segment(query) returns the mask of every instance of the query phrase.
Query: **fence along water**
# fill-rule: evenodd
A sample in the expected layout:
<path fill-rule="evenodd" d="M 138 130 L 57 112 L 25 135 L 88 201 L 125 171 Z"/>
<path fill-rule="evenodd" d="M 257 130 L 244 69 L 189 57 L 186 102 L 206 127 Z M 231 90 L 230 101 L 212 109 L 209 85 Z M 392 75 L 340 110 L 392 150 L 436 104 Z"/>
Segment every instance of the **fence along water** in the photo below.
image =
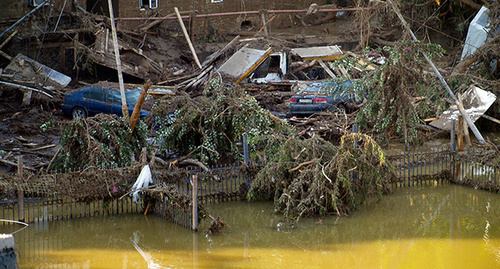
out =
<path fill-rule="evenodd" d="M 8 197 L 0 202 L 0 214 L 3 219 L 16 220 L 31 222 L 50 221 L 60 219 L 101 216 L 128 213 L 151 212 L 155 215 L 189 229 L 198 230 L 198 214 L 192 207 L 181 206 L 164 197 L 152 205 L 148 202 L 136 204 L 127 196 L 118 199 L 84 202 L 61 198 L 56 194 L 40 193 L 34 192 L 19 192 L 17 197 L 11 193 Z M 416 147 L 401 149 L 391 149 L 386 151 L 387 160 L 391 165 L 397 178 L 393 183 L 393 187 L 406 187 L 424 185 L 433 185 L 453 183 L 462 184 L 498 192 L 500 184 L 500 167 L 482 165 L 466 160 L 461 160 L 460 155 L 468 155 L 467 152 L 459 153 L 453 150 L 453 146 L 444 145 L 430 148 Z M 209 169 L 209 173 L 198 168 L 188 170 L 188 175 L 182 180 L 173 184 L 176 189 L 189 200 L 196 210 L 201 206 L 214 202 L 222 202 L 230 200 L 244 199 L 250 183 L 250 177 L 247 171 L 239 166 L 217 166 Z M 131 169 L 128 176 L 137 176 L 136 170 Z M 196 186 L 197 193 L 193 198 L 193 185 Z M 73 172 L 75 176 L 83 172 Z M 197 178 L 196 183 L 193 179 L 194 174 Z M 77 177 L 70 179 L 78 181 Z"/>

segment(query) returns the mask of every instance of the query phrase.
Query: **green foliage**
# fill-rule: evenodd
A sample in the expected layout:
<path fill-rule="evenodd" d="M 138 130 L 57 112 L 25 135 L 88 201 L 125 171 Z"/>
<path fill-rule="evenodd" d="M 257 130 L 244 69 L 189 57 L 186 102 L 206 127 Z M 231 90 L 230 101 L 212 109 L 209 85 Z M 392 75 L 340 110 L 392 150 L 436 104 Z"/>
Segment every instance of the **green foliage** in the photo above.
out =
<path fill-rule="evenodd" d="M 242 140 L 243 133 L 247 133 L 249 141 L 255 146 L 261 141 L 263 136 L 281 133 L 289 134 L 293 129 L 284 122 L 270 114 L 270 112 L 260 107 L 255 99 L 239 88 L 224 87 L 218 79 L 213 79 L 200 96 L 193 98 L 186 94 L 179 95 L 171 99 L 160 100 L 153 109 L 153 114 L 160 127 L 156 133 L 155 143 L 161 151 L 168 149 L 173 150 L 181 155 L 193 154 L 203 162 L 213 164 L 226 159 L 242 160 L 242 146 L 237 144 Z M 175 119 L 169 122 L 167 116 L 170 110 L 174 110 Z"/>
<path fill-rule="evenodd" d="M 423 57 L 422 53 L 426 53 L 428 57 L 441 56 L 443 51 L 439 45 L 410 41 L 396 42 L 395 48 L 385 47 L 379 53 L 386 55 L 386 62 L 365 79 L 367 86 L 363 89 L 370 89 L 366 92 L 367 102 L 356 118 L 357 123 L 364 127 L 373 127 L 376 131 L 403 135 L 406 143 L 416 142 L 417 134 L 416 126 L 419 122 L 419 112 L 414 97 L 426 97 L 427 104 L 442 104 L 441 100 L 445 91 L 441 89 L 440 84 L 430 76 L 425 75 L 423 68 Z M 428 114 L 430 109 L 422 105 L 424 115 Z"/>
<path fill-rule="evenodd" d="M 106 169 L 110 168 L 123 167 L 131 164 L 134 157 L 139 158 L 142 148 L 146 147 L 147 129 L 146 125 L 142 122 L 137 123 L 132 134 L 130 124 L 122 118 L 115 115 L 98 114 L 94 117 L 90 117 L 86 119 L 75 119 L 67 123 L 64 127 L 60 138 L 61 150 L 50 169 L 56 170 L 65 169 L 83 169 L 92 167 Z"/>
<path fill-rule="evenodd" d="M 55 126 L 54 125 L 53 119 L 51 119 L 43 123 L 40 127 L 41 130 L 45 132 L 48 129 Z"/>
<path fill-rule="evenodd" d="M 247 198 L 251 200 L 266 199 L 273 199 L 276 211 L 284 214 L 285 218 L 298 220 L 300 217 L 325 216 L 329 214 L 345 215 L 354 209 L 368 197 L 373 196 L 379 197 L 388 190 L 388 183 L 392 178 L 392 174 L 389 170 L 382 150 L 374 140 L 363 134 L 352 134 L 343 136 L 339 147 L 335 147 L 333 144 L 318 137 L 302 140 L 294 138 L 287 140 L 270 162 L 259 172 L 256 178 L 251 184 Z"/>

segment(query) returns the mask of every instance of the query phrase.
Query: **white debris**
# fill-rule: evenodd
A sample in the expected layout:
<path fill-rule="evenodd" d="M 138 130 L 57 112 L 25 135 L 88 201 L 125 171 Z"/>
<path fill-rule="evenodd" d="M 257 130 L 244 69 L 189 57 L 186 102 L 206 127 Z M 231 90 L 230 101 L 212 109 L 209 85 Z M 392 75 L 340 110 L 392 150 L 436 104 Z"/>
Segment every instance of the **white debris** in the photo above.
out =
<path fill-rule="evenodd" d="M 472 85 L 463 95 L 463 105 L 464 109 L 469 117 L 474 122 L 482 116 L 489 108 L 495 101 L 497 97 L 493 93 L 486 91 Z M 451 120 L 457 120 L 460 113 L 456 105 L 452 105 L 445 111 L 440 115 L 438 120 L 431 122 L 430 125 L 437 128 L 445 130 L 451 130 Z"/>
<path fill-rule="evenodd" d="M 149 165 L 145 165 L 137 179 L 132 188 L 133 194 L 132 192 L 133 198 L 134 203 L 138 203 L 139 193 L 142 188 L 150 186 L 148 185 L 152 183 L 153 183 L 151 171 Z"/>

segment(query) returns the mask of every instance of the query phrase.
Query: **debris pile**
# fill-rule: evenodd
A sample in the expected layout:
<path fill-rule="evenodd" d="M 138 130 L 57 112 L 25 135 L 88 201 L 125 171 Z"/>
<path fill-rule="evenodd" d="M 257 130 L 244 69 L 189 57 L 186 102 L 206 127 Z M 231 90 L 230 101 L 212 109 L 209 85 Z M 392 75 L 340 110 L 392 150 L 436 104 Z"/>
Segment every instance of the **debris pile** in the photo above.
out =
<path fill-rule="evenodd" d="M 192 97 L 187 94 L 179 94 L 175 97 L 160 99 L 152 110 L 152 117 L 158 126 L 156 133 L 155 142 L 159 150 L 157 155 L 168 157 L 169 152 L 175 153 L 179 156 L 190 156 L 197 157 L 204 164 L 216 164 L 220 160 L 227 161 L 242 160 L 242 147 L 238 145 L 241 141 L 243 133 L 247 133 L 252 144 L 259 144 L 258 137 L 266 135 L 271 135 L 276 132 L 290 133 L 292 129 L 289 125 L 258 105 L 255 99 L 247 94 L 239 87 L 232 87 L 221 83 L 220 77 L 212 79 L 209 86 L 196 97 Z"/>

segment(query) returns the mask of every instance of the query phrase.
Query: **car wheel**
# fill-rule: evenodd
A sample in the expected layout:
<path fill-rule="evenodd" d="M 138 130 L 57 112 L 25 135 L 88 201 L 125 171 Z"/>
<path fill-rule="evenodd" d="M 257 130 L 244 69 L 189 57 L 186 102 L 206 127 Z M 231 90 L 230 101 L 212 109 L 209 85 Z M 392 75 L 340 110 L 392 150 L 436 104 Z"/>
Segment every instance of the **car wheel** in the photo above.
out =
<path fill-rule="evenodd" d="M 86 112 L 83 108 L 79 107 L 77 107 L 73 109 L 72 114 L 73 119 L 81 118 L 85 118 L 87 117 L 87 113 Z"/>

